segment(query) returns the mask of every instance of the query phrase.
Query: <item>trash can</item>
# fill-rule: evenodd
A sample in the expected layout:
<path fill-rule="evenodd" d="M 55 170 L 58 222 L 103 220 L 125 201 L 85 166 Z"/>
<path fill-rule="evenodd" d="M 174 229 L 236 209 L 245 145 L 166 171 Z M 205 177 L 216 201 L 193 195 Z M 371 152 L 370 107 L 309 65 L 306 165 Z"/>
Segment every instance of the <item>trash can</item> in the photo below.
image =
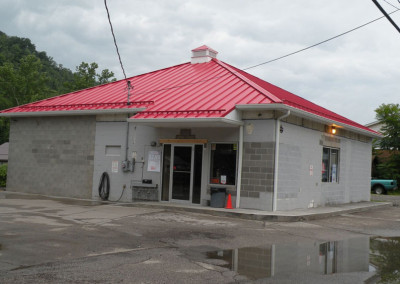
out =
<path fill-rule="evenodd" d="M 210 189 L 211 197 L 210 206 L 216 208 L 223 208 L 225 207 L 226 189 L 227 188 L 211 187 Z"/>

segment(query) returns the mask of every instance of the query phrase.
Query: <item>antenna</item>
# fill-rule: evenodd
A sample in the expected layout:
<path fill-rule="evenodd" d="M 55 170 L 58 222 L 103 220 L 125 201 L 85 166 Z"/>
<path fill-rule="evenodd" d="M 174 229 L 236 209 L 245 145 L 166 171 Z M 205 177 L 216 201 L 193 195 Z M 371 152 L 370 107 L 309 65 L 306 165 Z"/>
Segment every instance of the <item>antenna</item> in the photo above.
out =
<path fill-rule="evenodd" d="M 130 90 L 134 88 L 131 84 L 131 81 L 129 80 L 127 80 L 127 88 L 128 92 L 127 105 L 128 105 L 132 104 L 130 102 Z"/>

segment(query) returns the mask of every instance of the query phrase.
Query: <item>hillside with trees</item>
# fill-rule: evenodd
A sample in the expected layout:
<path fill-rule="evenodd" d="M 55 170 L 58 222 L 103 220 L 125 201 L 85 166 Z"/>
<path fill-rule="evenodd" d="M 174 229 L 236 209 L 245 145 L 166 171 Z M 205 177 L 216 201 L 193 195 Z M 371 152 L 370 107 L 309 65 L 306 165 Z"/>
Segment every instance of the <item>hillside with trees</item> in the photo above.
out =
<path fill-rule="evenodd" d="M 5 109 L 77 90 L 115 81 L 114 74 L 107 69 L 97 73 L 98 64 L 94 62 L 89 64 L 84 62 L 77 66 L 75 72 L 57 63 L 43 51 L 37 51 L 35 46 L 28 38 L 21 38 L 14 36 L 9 36 L 0 31 L 0 110 Z M 0 118 L 0 144 L 8 141 L 9 133 L 9 120 L 6 118 Z"/>

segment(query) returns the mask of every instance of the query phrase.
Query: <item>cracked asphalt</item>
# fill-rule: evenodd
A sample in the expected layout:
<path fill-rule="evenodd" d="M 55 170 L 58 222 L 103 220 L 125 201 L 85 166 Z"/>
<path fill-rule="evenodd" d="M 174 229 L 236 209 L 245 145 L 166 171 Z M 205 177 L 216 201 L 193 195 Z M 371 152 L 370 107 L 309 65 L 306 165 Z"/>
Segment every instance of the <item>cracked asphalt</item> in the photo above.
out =
<path fill-rule="evenodd" d="M 400 235 L 400 207 L 392 207 L 305 222 L 282 223 L 254 221 L 218 217 L 193 213 L 134 207 L 118 204 L 103 204 L 94 202 L 33 197 L 28 198 L 18 195 L 7 194 L 0 197 L 0 283 L 231 283 L 235 282 L 280 283 L 363 283 L 374 274 L 369 271 L 338 273 L 329 275 L 305 274 L 294 271 L 289 275 L 284 274 L 257 280 L 252 280 L 228 267 L 223 260 L 207 258 L 207 252 L 250 247 L 267 248 L 277 245 L 294 244 L 299 247 L 363 237 L 376 236 L 388 237 Z"/>

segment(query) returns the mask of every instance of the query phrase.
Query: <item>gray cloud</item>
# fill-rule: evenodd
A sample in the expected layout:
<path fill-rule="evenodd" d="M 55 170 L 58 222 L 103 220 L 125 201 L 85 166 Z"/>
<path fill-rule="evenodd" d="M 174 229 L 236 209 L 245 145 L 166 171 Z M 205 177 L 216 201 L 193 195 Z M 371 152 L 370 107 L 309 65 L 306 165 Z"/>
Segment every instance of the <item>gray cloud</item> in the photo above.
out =
<path fill-rule="evenodd" d="M 131 76 L 190 61 L 190 50 L 206 43 L 219 52 L 218 58 L 240 68 L 251 66 L 308 46 L 381 16 L 371 1 L 355 0 L 320 1 L 312 0 L 285 2 L 274 0 L 264 1 L 260 0 L 246 1 L 241 0 L 221 1 L 160 0 L 138 1 L 113 0 L 108 2 L 112 21 L 126 72 Z M 400 34 L 384 19 L 350 34 L 288 58 L 249 70 L 248 72 L 360 123 L 366 123 L 374 120 L 374 109 L 382 103 L 400 103 L 400 86 L 397 82 L 400 75 L 400 58 L 398 54 L 400 47 Z M 7 34 L 30 38 L 39 50 L 45 51 L 59 63 L 73 70 L 83 61 L 98 63 L 101 69 L 109 68 L 121 79 L 122 75 L 109 27 L 103 1 L 99 0 L 72 1 L 16 0 L 3 0 L 0 15 L 0 29 Z M 392 16 L 400 24 L 400 12 Z M 388 12 L 394 9 L 385 5 Z"/>

